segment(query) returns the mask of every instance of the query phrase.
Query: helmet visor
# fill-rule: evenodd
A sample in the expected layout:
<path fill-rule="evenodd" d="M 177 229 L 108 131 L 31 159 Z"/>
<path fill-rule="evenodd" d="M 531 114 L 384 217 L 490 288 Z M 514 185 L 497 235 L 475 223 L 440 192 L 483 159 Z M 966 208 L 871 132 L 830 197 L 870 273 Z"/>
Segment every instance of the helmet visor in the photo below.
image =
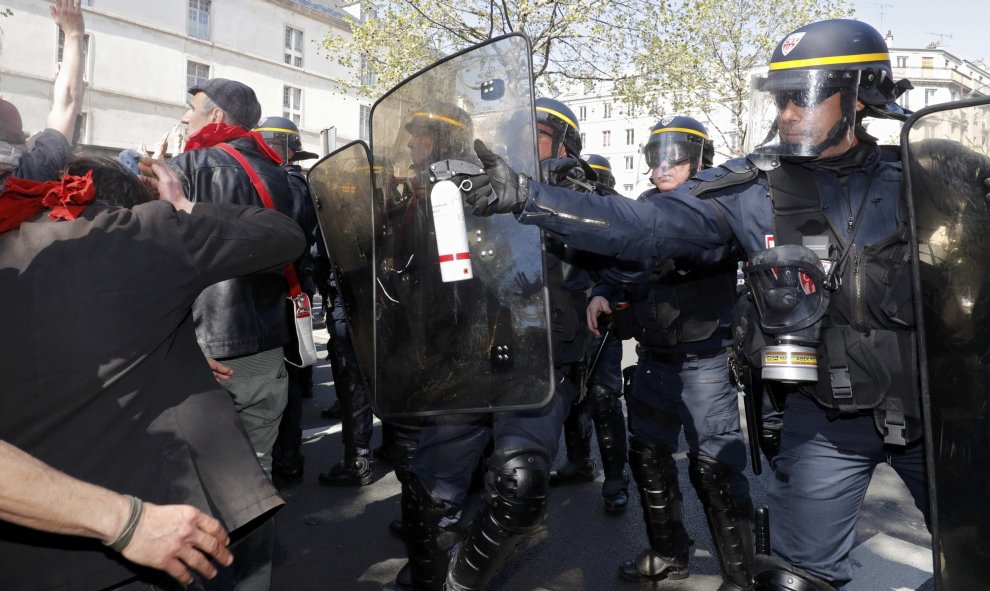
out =
<path fill-rule="evenodd" d="M 852 139 L 854 132 L 856 92 L 860 74 L 859 70 L 797 70 L 793 71 L 771 71 L 768 75 L 754 76 L 750 98 L 749 122 L 746 148 L 748 152 L 787 157 L 817 157 L 830 147 Z"/>
<path fill-rule="evenodd" d="M 678 131 L 666 131 L 662 129 L 651 137 L 650 141 L 644 146 L 643 151 L 648 167 L 652 169 L 660 167 L 665 163 L 669 166 L 688 164 L 692 173 L 697 171 L 700 165 L 705 140 L 700 136 Z"/>

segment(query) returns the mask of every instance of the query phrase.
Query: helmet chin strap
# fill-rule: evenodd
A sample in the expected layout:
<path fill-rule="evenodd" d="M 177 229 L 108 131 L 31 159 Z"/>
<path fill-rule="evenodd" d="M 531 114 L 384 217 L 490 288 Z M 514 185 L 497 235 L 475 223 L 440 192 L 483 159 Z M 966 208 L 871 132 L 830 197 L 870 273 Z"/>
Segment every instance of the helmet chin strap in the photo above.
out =
<path fill-rule="evenodd" d="M 839 144 L 846 135 L 850 126 L 850 122 L 847 116 L 843 115 L 837 121 L 830 130 L 825 139 L 818 144 L 810 147 L 781 141 L 780 145 L 782 149 L 789 151 L 790 155 L 783 157 L 790 161 L 796 160 L 813 159 L 818 157 L 826 150 L 834 146 Z"/>

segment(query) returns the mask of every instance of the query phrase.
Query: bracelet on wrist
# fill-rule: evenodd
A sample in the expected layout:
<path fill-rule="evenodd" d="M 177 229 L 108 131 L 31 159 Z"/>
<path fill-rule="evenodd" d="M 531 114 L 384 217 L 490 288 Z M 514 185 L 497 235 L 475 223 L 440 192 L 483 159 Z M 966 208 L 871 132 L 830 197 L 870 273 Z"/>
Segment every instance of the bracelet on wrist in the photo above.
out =
<path fill-rule="evenodd" d="M 114 540 L 107 542 L 103 544 L 116 552 L 122 552 L 129 544 L 133 536 L 143 511 L 143 502 L 137 497 L 130 495 L 124 495 L 129 502 L 130 507 L 130 511 L 128 519 L 124 527 Z"/>

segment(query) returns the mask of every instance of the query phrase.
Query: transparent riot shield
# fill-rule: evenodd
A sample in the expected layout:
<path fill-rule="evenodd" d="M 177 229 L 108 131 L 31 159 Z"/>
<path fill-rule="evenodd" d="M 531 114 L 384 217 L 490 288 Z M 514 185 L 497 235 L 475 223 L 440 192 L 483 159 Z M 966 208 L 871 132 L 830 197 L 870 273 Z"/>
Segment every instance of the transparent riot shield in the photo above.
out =
<path fill-rule="evenodd" d="M 905 188 L 910 196 L 912 222 L 918 246 L 915 269 L 916 309 L 921 318 L 919 347 L 925 422 L 936 589 L 947 590 L 985 588 L 990 580 L 990 509 L 986 500 L 990 484 L 990 305 L 990 141 L 990 99 L 944 104 L 917 112 L 905 125 L 902 137 Z"/>
<path fill-rule="evenodd" d="M 381 237 L 381 232 L 373 231 L 373 207 L 381 202 L 381 196 L 376 192 L 378 176 L 374 176 L 368 147 L 362 142 L 351 142 L 317 162 L 307 173 L 321 231 L 335 276 L 337 289 L 343 305 L 351 338 L 362 374 L 370 386 L 373 378 L 374 342 L 373 300 L 374 296 L 373 271 L 373 243 Z"/>
<path fill-rule="evenodd" d="M 383 228 L 384 238 L 376 244 L 374 267 L 377 295 L 375 299 L 375 386 L 373 404 L 378 416 L 398 418 L 456 413 L 476 413 L 537 408 L 548 402 L 553 392 L 552 367 L 541 239 L 538 230 L 518 224 L 512 216 L 475 217 L 462 203 L 458 189 L 465 176 L 446 180 L 445 171 L 481 171 L 472 144 L 478 137 L 521 172 L 533 175 L 537 169 L 530 50 L 526 37 L 513 35 L 499 38 L 444 59 L 403 82 L 374 104 L 370 117 L 373 159 L 387 171 L 381 209 L 376 210 L 374 224 Z"/>

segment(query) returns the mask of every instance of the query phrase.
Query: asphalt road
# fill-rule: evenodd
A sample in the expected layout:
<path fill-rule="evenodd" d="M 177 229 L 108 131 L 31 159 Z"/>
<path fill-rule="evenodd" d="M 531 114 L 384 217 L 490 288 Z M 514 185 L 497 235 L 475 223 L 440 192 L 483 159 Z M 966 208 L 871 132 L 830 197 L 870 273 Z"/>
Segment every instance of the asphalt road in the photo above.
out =
<path fill-rule="evenodd" d="M 400 486 L 387 466 L 375 465 L 375 480 L 366 487 L 331 488 L 318 485 L 317 473 L 328 469 L 342 457 L 338 423 L 319 418 L 319 410 L 335 400 L 329 366 L 324 360 L 315 370 L 315 396 L 303 401 L 305 473 L 303 482 L 281 487 L 287 505 L 278 516 L 273 591 L 376 591 L 393 578 L 404 562 L 404 545 L 388 533 L 387 524 L 400 516 Z M 713 591 L 719 586 L 718 568 L 701 508 L 688 481 L 683 439 L 677 459 L 681 477 L 686 525 L 694 543 L 689 579 L 640 585 L 627 583 L 616 577 L 616 565 L 640 552 L 647 544 L 637 495 L 633 487 L 628 512 L 615 516 L 604 512 L 600 494 L 601 472 L 594 482 L 553 488 L 545 527 L 521 547 L 491 584 L 491 591 L 566 591 L 605 590 L 628 591 L 656 590 Z M 881 465 L 873 479 L 857 532 L 859 544 L 852 555 L 858 572 L 846 591 L 930 591 L 932 562 L 929 535 L 904 486 L 890 469 Z M 749 474 L 754 503 L 765 504 L 767 472 L 760 476 Z M 376 421 L 374 446 L 380 441 L 379 426 Z M 317 331 L 318 341 L 326 341 L 326 331 Z"/>

